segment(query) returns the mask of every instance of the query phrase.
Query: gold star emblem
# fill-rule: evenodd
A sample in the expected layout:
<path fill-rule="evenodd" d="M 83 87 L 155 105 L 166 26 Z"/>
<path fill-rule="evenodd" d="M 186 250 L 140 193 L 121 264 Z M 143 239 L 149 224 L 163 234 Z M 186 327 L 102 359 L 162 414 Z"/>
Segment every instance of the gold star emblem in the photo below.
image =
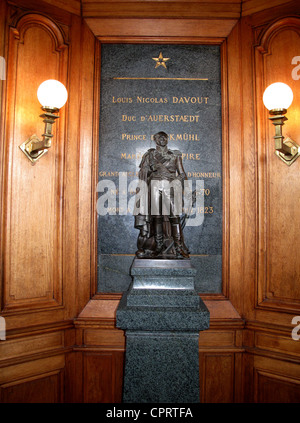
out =
<path fill-rule="evenodd" d="M 164 58 L 162 52 L 160 52 L 158 58 L 152 58 L 152 59 L 157 62 L 156 63 L 155 69 L 161 65 L 165 68 L 167 68 L 165 62 L 169 60 L 171 58 Z"/>

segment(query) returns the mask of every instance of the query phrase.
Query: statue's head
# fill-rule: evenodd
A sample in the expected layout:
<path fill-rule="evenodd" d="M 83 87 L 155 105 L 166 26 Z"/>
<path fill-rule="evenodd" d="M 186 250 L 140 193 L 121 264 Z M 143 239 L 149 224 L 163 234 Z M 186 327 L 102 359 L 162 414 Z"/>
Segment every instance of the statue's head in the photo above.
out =
<path fill-rule="evenodd" d="M 165 147 L 167 145 L 168 141 L 168 135 L 164 132 L 161 131 L 161 132 L 156 133 L 153 137 L 154 140 L 158 146 Z"/>

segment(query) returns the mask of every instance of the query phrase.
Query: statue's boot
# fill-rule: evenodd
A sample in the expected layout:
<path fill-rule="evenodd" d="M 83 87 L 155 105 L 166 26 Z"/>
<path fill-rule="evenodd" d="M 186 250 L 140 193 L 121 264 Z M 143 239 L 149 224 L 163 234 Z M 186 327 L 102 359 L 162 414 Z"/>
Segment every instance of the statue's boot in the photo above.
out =
<path fill-rule="evenodd" d="M 143 258 L 145 255 L 145 251 L 143 247 L 146 239 L 146 235 L 145 237 L 141 232 L 143 231 L 141 231 L 138 237 L 137 244 L 138 250 L 136 252 L 136 256 L 139 258 Z"/>
<path fill-rule="evenodd" d="M 154 236 L 156 244 L 156 248 L 154 252 L 155 257 L 161 253 L 162 253 L 164 247 L 163 236 L 163 222 L 162 218 L 155 218 L 154 223 Z"/>
<path fill-rule="evenodd" d="M 184 247 L 183 244 L 180 227 L 179 218 L 170 218 L 171 228 L 173 240 L 176 253 L 176 256 L 180 258 L 189 258 L 189 256 Z"/>

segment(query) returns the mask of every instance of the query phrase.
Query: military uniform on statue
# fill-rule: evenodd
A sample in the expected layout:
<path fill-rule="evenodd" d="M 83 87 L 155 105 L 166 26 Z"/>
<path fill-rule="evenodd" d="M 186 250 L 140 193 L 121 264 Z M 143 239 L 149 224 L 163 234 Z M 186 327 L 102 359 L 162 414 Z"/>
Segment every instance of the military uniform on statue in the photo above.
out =
<path fill-rule="evenodd" d="M 123 296 L 117 310 L 117 327 L 126 330 L 126 349 L 123 394 L 123 402 L 132 403 L 199 403 L 199 348 L 198 343 L 199 331 L 209 328 L 209 312 L 194 288 L 194 279 L 197 271 L 192 264 L 183 237 L 183 225 L 187 216 L 182 213 L 182 203 L 183 183 L 187 178 L 182 163 L 181 152 L 167 148 L 168 136 L 165 132 L 159 132 L 153 136 L 157 147 L 150 149 L 143 156 L 140 166 L 135 212 L 135 226 L 139 231 L 137 244 L 138 248 L 130 270 L 133 281 L 129 289 Z"/>
<path fill-rule="evenodd" d="M 143 157 L 140 166 L 139 179 L 146 182 L 149 188 L 149 194 L 148 211 L 147 215 L 141 215 L 139 214 L 135 216 L 135 227 L 140 230 L 138 241 L 138 250 L 135 255 L 140 258 L 189 258 L 189 251 L 185 245 L 180 220 L 182 197 L 182 189 L 183 181 L 187 179 L 182 163 L 181 153 L 177 150 L 171 150 L 167 148 L 168 136 L 165 132 L 159 132 L 153 136 L 156 143 L 156 149 L 149 149 Z"/>

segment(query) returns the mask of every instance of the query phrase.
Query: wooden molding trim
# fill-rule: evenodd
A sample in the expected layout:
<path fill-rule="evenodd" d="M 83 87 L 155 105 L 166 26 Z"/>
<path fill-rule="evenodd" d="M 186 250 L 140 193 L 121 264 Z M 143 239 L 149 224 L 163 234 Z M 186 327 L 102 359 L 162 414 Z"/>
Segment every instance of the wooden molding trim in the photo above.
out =
<path fill-rule="evenodd" d="M 40 26 L 49 33 L 51 37 L 55 42 L 55 50 L 59 51 L 67 47 L 62 30 L 58 27 L 56 23 L 49 18 L 39 13 L 25 13 L 20 16 L 17 16 L 11 23 L 11 27 L 16 39 L 23 43 L 24 41 L 24 35 L 27 29 L 33 25 Z"/>
<path fill-rule="evenodd" d="M 240 16 L 240 6 L 239 2 L 221 3 L 215 3 L 210 1 L 202 2 L 170 1 L 164 2 L 151 1 L 111 2 L 93 2 L 82 0 L 82 14 L 83 18 L 89 18 L 93 17 L 102 18 L 153 18 L 211 18 L 238 19 Z"/>
<path fill-rule="evenodd" d="M 156 37 L 157 39 L 165 37 L 173 38 L 180 37 L 194 37 L 196 33 L 198 37 L 207 38 L 214 38 L 227 37 L 230 33 L 232 29 L 238 21 L 238 19 L 180 19 L 174 18 L 170 19 L 160 18 L 155 19 L 141 18 L 84 18 L 87 24 L 96 37 L 100 39 L 103 37 L 107 38 L 114 37 L 119 37 L 122 43 L 121 37 L 136 37 L 136 40 L 141 37 Z"/>
<path fill-rule="evenodd" d="M 300 17 L 288 17 L 283 19 L 280 19 L 268 26 L 259 36 L 257 42 L 257 48 L 260 53 L 264 54 L 269 53 L 269 49 L 272 38 L 276 36 L 278 33 L 287 29 L 291 30 L 292 29 L 296 31 L 296 32 L 300 34 Z"/>
<path fill-rule="evenodd" d="M 74 328 L 74 320 L 63 320 L 62 321 L 33 325 L 20 328 L 15 328 L 13 329 L 7 328 L 7 338 L 11 340 L 24 336 L 35 336 L 41 334 L 62 330 L 65 330 Z"/>
<path fill-rule="evenodd" d="M 261 11 L 283 5 L 290 2 L 292 0 L 266 0 L 262 1 L 260 0 L 242 0 L 241 4 L 242 10 L 242 16 L 248 16 Z"/>
<path fill-rule="evenodd" d="M 115 316 L 117 308 L 119 304 L 119 300 L 113 299 L 106 300 L 100 299 L 91 299 L 87 304 L 78 317 L 74 319 L 74 324 L 76 328 L 90 326 L 102 328 L 104 327 L 115 328 Z M 244 322 L 229 300 L 209 300 L 204 301 L 210 312 L 210 324 L 215 327 L 223 327 L 227 326 L 239 328 L 240 329 L 244 327 Z"/>
<path fill-rule="evenodd" d="M 66 1 L 60 0 L 7 0 L 8 3 L 14 5 L 28 9 L 33 10 L 38 10 L 43 13 L 50 13 L 54 12 L 56 14 L 66 14 L 70 13 L 81 17 L 81 4 L 80 0 L 70 0 Z"/>

